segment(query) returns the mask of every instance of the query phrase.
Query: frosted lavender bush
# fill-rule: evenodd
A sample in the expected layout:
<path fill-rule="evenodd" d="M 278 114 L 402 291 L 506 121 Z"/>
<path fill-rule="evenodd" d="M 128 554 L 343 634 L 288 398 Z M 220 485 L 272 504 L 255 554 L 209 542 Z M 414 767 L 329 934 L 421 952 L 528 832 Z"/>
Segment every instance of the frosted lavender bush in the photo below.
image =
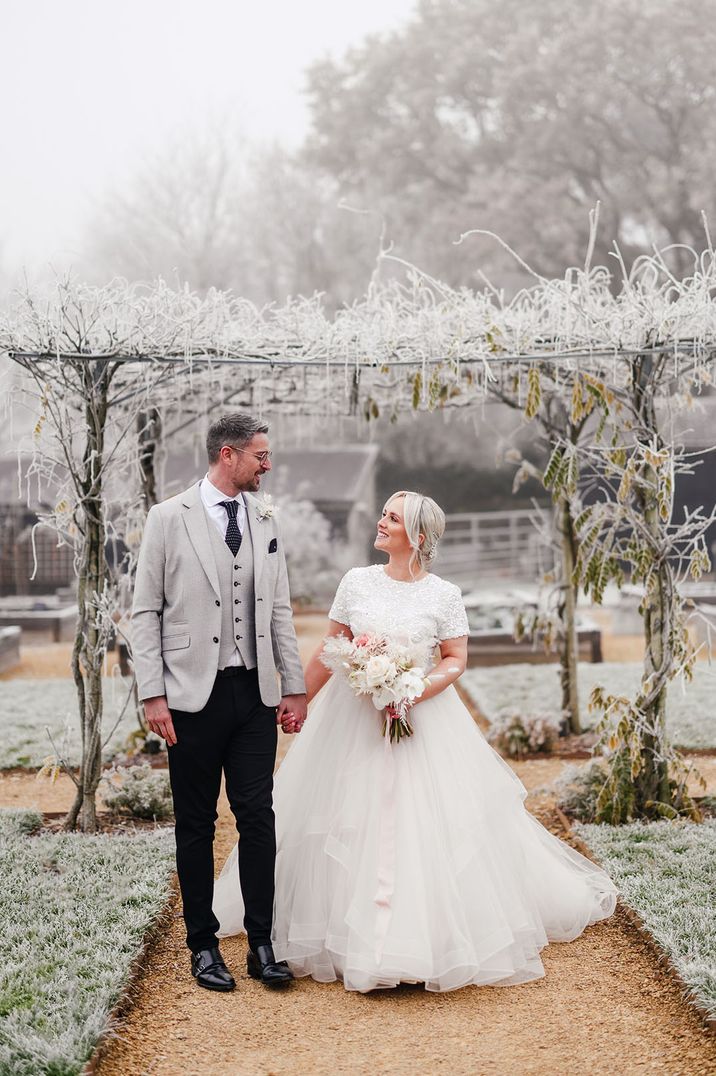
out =
<path fill-rule="evenodd" d="M 495 749 L 511 757 L 518 758 L 528 753 L 549 752 L 559 734 L 559 721 L 549 714 L 529 714 L 507 713 L 501 715 L 492 723 L 488 735 L 488 740 Z"/>
<path fill-rule="evenodd" d="M 39 823 L 37 812 L 0 811 L 0 926 L 4 958 L 0 967 L 0 1073 L 16 1076 L 72 1076 L 81 1072 L 105 1027 L 108 1015 L 127 984 L 130 969 L 148 929 L 169 900 L 174 858 L 172 831 L 163 830 L 132 835 L 27 834 Z"/>
<path fill-rule="evenodd" d="M 80 736 L 77 697 L 74 683 L 70 678 L 11 679 L 0 684 L 0 769 L 15 767 L 40 768 L 47 757 L 54 753 L 47 731 L 51 734 L 56 746 L 72 765 L 78 764 L 80 757 Z M 127 686 L 121 681 L 108 677 L 103 681 L 104 711 L 102 734 L 107 743 L 102 750 L 106 761 L 125 748 L 129 734 L 138 727 L 132 701 L 122 712 L 127 696 Z"/>
<path fill-rule="evenodd" d="M 156 770 L 147 764 L 137 766 L 115 768 L 108 777 L 102 791 L 102 797 L 107 807 L 113 810 L 125 811 L 137 818 L 160 820 L 170 817 L 173 813 L 173 804 L 168 772 L 161 770 Z"/>
<path fill-rule="evenodd" d="M 559 718 L 561 709 L 561 692 L 558 665 L 518 663 L 487 668 L 470 668 L 463 675 L 460 682 L 489 723 L 493 724 L 504 715 L 542 713 Z M 700 660 L 694 668 L 693 680 L 685 684 L 680 681 L 673 682 L 668 689 L 666 712 L 667 732 L 677 746 L 688 749 L 716 747 L 716 707 L 713 700 L 716 693 L 716 667 Z M 641 663 L 579 663 L 579 693 L 581 717 L 585 728 L 593 727 L 600 714 L 588 710 L 589 697 L 595 685 L 602 684 L 612 693 L 633 697 L 638 689 L 643 669 Z"/>
<path fill-rule="evenodd" d="M 597 825 L 578 825 L 576 829 L 618 886 L 623 900 L 638 913 L 649 932 L 670 957 L 692 995 L 712 1018 L 716 1018 L 716 818 L 700 824 L 689 822 L 636 822 L 621 826 Z"/>

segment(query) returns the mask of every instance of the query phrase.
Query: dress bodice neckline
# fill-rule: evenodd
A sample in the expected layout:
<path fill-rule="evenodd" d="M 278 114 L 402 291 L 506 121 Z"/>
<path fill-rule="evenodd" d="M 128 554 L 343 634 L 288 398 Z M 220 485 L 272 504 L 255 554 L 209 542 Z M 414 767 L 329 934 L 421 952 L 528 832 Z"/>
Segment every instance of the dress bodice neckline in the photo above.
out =
<path fill-rule="evenodd" d="M 414 586 L 423 583 L 430 578 L 430 573 L 426 573 L 426 575 L 416 580 L 399 580 L 389 576 L 385 569 L 384 565 L 379 564 L 375 566 L 377 570 L 384 578 L 393 583 L 396 583 L 402 586 Z"/>

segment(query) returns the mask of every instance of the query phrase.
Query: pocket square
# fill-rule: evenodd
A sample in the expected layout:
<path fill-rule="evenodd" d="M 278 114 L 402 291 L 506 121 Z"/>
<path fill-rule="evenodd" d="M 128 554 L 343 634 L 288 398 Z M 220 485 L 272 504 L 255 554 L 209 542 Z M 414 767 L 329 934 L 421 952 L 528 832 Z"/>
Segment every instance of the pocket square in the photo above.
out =
<path fill-rule="evenodd" d="M 277 538 L 272 538 L 269 545 L 268 550 L 269 553 L 273 553 L 277 552 Z"/>

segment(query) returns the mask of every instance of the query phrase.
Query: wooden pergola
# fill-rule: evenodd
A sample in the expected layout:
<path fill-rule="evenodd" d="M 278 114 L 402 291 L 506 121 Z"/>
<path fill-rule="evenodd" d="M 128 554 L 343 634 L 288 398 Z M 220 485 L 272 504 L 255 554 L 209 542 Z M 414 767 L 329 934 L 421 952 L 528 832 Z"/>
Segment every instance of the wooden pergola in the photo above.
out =
<path fill-rule="evenodd" d="M 261 415 L 276 410 L 321 416 L 339 412 L 365 415 L 366 420 L 407 410 L 470 406 L 493 394 L 541 421 L 554 455 L 559 495 L 567 512 L 576 496 L 578 441 L 569 439 L 578 412 L 580 437 L 593 410 L 615 422 L 619 408 L 633 407 L 635 390 L 651 403 L 640 410 L 638 444 L 664 445 L 664 436 L 654 404 L 658 397 L 667 408 L 710 388 L 716 352 L 716 258 L 711 250 L 695 260 L 689 279 L 674 279 L 660 253 L 639 260 L 628 274 L 622 265 L 619 291 L 604 266 L 569 270 L 561 280 L 541 279 L 508 302 L 496 291 L 453 290 L 409 266 L 403 281 L 373 285 L 362 299 L 330 316 L 319 295 L 261 308 L 230 294 L 212 290 L 203 296 L 164 283 L 132 284 L 119 280 L 99 288 L 63 279 L 45 294 L 21 293 L 0 322 L 0 352 L 28 374 L 21 388 L 36 414 L 35 432 L 26 447 L 28 475 L 60 491 L 43 521 L 74 549 L 78 574 L 80 615 L 73 662 L 83 724 L 83 761 L 72 825 L 84 803 L 86 829 L 94 826 L 94 793 L 99 776 L 102 666 L 118 597 L 103 554 L 107 533 L 122 534 L 133 564 L 145 509 L 155 495 L 152 461 L 157 442 L 220 407 L 248 408 Z M 571 571 L 564 588 L 572 591 Z"/>

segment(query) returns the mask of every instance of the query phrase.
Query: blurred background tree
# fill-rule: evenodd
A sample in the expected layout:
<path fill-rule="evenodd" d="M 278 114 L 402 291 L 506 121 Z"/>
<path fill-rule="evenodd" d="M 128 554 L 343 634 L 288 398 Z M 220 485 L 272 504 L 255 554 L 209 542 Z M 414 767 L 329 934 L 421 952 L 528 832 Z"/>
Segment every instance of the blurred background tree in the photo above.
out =
<path fill-rule="evenodd" d="M 306 74 L 311 126 L 304 144 L 297 149 L 247 143 L 231 119 L 214 118 L 201 132 L 185 130 L 102 202 L 86 239 L 84 255 L 98 280 L 119 273 L 133 279 L 163 275 L 196 288 L 227 287 L 259 303 L 322 290 L 333 307 L 364 293 L 382 239 L 395 244 L 395 253 L 454 285 L 482 286 L 480 271 L 510 293 L 530 279 L 501 247 L 484 239 L 454 246 L 456 238 L 471 228 L 490 229 L 515 248 L 535 270 L 549 277 L 584 259 L 590 208 L 601 201 L 601 225 L 593 261 L 605 262 L 616 239 L 627 261 L 656 245 L 675 244 L 671 266 L 678 275 L 688 264 L 677 244 L 705 245 L 701 210 L 713 215 L 715 197 L 711 177 L 716 161 L 716 26 L 696 0 L 608 0 L 587 4 L 558 0 L 420 0 L 410 20 L 390 34 L 372 36 L 340 58 L 314 63 Z"/>
<path fill-rule="evenodd" d="M 615 238 L 628 259 L 655 243 L 705 246 L 701 210 L 714 210 L 714 192 L 709 180 L 716 154 L 716 24 L 703 20 L 703 6 L 694 0 L 656 0 L 648 6 L 631 0 L 605 0 L 598 4 L 576 4 L 567 0 L 422 0 L 411 22 L 392 36 L 372 39 L 337 62 L 329 60 L 313 66 L 308 77 L 314 127 L 306 147 L 306 156 L 339 182 L 342 194 L 381 211 L 401 254 L 455 285 L 475 283 L 478 263 L 502 282 L 514 266 L 498 248 L 453 247 L 450 242 L 471 227 L 489 228 L 509 243 L 539 272 L 550 277 L 583 260 L 590 207 L 602 202 L 601 251 L 597 245 L 595 261 L 602 263 Z M 687 266 L 675 251 L 676 269 Z"/>

